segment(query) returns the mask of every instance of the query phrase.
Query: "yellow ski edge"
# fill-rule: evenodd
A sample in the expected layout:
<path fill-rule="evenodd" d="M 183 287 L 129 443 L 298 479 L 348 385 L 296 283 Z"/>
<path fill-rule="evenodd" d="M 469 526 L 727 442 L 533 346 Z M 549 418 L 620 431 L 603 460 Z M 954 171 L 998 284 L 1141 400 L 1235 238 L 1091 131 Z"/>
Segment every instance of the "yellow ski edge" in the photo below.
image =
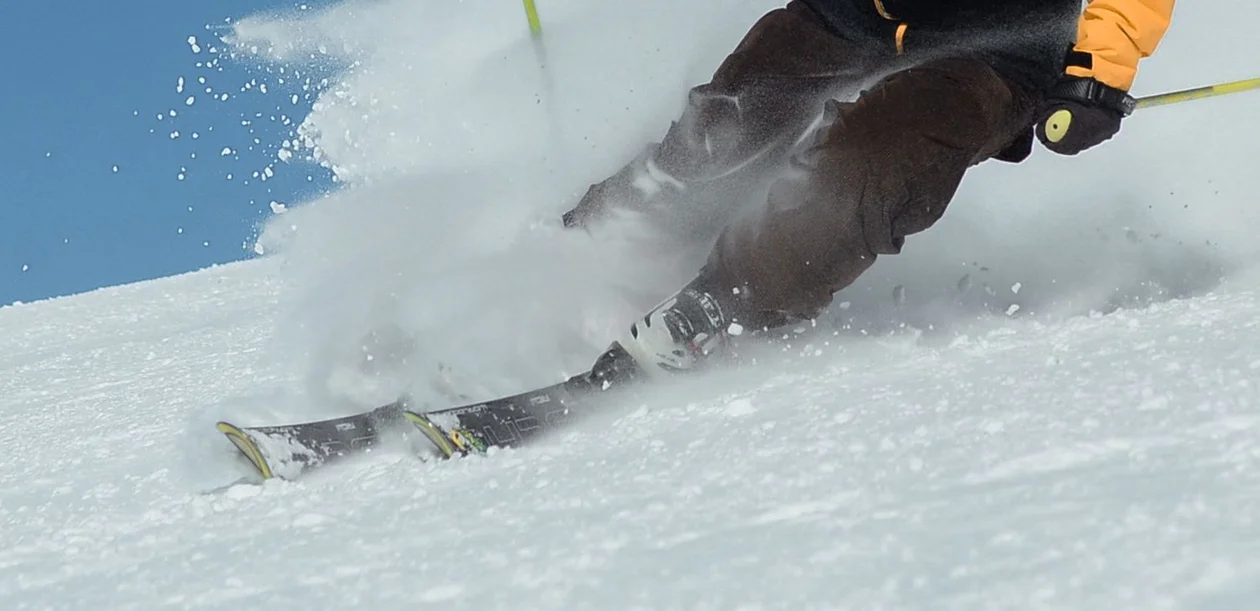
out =
<path fill-rule="evenodd" d="M 272 479 L 274 475 L 261 451 L 253 440 L 241 429 L 227 422 L 218 422 L 216 426 L 237 448 L 257 469 L 264 479 Z"/>
<path fill-rule="evenodd" d="M 441 429 L 425 416 L 409 411 L 404 410 L 403 414 L 405 418 L 419 429 L 437 448 L 443 454 L 443 458 L 451 458 L 459 452 Z"/>

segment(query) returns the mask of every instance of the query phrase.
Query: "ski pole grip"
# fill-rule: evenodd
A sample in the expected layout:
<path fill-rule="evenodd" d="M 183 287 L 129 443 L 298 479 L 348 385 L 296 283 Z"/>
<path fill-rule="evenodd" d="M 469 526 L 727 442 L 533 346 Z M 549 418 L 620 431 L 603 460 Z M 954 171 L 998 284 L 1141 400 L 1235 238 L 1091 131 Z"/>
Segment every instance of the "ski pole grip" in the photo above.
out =
<path fill-rule="evenodd" d="M 1045 120 L 1044 129 L 1047 139 L 1053 143 L 1057 143 L 1061 141 L 1066 137 L 1070 130 L 1073 118 L 1071 110 L 1064 108 L 1053 113 Z"/>

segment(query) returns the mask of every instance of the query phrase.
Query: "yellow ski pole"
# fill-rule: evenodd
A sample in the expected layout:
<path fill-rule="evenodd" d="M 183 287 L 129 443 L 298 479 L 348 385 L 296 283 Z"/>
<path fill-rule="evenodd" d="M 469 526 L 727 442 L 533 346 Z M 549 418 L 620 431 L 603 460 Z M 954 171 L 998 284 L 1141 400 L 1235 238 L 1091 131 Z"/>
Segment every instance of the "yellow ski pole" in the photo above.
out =
<path fill-rule="evenodd" d="M 1136 100 L 1136 108 L 1139 109 L 1179 103 L 1187 101 L 1231 94 L 1260 88 L 1260 78 L 1232 82 L 1145 97 Z"/>
<path fill-rule="evenodd" d="M 1137 98 L 1130 107 L 1135 110 L 1179 103 L 1194 100 L 1231 94 L 1260 88 L 1260 77 L 1246 80 L 1238 81 Z M 1054 112 L 1044 123 L 1045 134 L 1048 140 L 1055 143 L 1062 141 L 1067 135 L 1073 120 L 1073 113 L 1065 108 Z M 1126 108 L 1126 114 L 1131 111 Z"/>
<path fill-rule="evenodd" d="M 559 114 L 556 105 L 556 89 L 552 74 L 548 67 L 548 56 L 542 32 L 542 26 L 535 0 L 523 0 L 536 59 L 539 67 L 543 88 L 542 96 L 545 101 L 546 112 L 549 118 L 552 154 L 558 158 L 562 157 L 561 150 L 562 134 L 559 121 Z"/>
<path fill-rule="evenodd" d="M 542 28 L 536 5 L 534 0 L 523 0 L 531 34 L 536 38 L 542 35 Z"/>

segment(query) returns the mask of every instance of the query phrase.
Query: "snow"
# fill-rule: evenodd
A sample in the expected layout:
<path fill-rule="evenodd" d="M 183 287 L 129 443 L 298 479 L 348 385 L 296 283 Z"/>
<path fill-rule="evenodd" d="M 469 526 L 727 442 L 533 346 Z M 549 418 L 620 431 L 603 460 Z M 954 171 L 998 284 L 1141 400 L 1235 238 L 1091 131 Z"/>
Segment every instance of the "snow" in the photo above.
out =
<path fill-rule="evenodd" d="M 0 608 L 537 609 L 746 609 L 779 608 L 1025 609 L 1246 608 L 1260 593 L 1260 248 L 1256 247 L 1254 96 L 1205 101 L 1135 114 L 1115 142 L 1073 160 L 1039 153 L 1021 167 L 989 163 L 975 169 L 943 221 L 873 268 L 815 323 L 782 330 L 771 343 L 737 328 L 741 363 L 600 405 L 589 418 L 532 446 L 447 462 L 425 460 L 397 442 L 290 482 L 238 483 L 251 470 L 213 423 L 272 424 L 355 413 L 405 389 L 432 403 L 459 392 L 475 400 L 561 379 L 584 368 L 630 318 L 688 277 L 704 250 L 666 249 L 629 225 L 605 233 L 561 232 L 545 223 L 672 120 L 684 90 L 708 72 L 769 2 L 670 3 L 548 3 L 544 16 L 553 90 L 540 77 L 519 11 L 387 0 L 247 19 L 233 29 L 232 49 L 268 49 L 267 61 L 342 61 L 353 67 L 320 87 L 315 108 L 285 140 L 335 171 L 343 189 L 312 201 L 274 205 L 254 247 L 265 258 L 0 310 L 0 540 Z M 1138 79 L 1146 94 L 1244 77 L 1259 42 L 1221 35 L 1219 14 L 1255 14 L 1242 0 L 1182 6 L 1166 45 Z"/>
<path fill-rule="evenodd" d="M 405 608 L 440 600 L 457 608 L 1028 608 L 1237 607 L 1260 593 L 1258 501 L 1260 412 L 1253 365 L 1260 357 L 1255 278 L 1198 297 L 1055 324 L 1007 320 L 959 345 L 937 346 L 908 334 L 851 340 L 816 357 L 789 350 L 764 366 L 712 373 L 637 404 L 606 406 L 607 413 L 532 447 L 434 465 L 399 451 L 368 456 L 298 480 L 200 494 L 197 474 L 229 470 L 235 452 L 199 416 L 207 407 L 284 379 L 284 366 L 265 356 L 281 287 L 282 267 L 264 260 L 0 311 L 3 336 L 0 427 L 13 442 L 0 460 L 0 516 L 6 544 L 0 554 L 0 602 L 5 608 L 150 606 L 155 600 L 191 609 L 264 604 L 273 608 Z"/>

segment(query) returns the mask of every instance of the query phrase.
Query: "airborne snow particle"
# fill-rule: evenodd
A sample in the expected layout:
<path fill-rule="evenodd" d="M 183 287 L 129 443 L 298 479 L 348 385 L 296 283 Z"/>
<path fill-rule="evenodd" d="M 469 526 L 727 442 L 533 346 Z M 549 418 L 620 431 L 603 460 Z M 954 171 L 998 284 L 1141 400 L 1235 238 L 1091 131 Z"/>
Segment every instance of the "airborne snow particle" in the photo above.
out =
<path fill-rule="evenodd" d="M 112 172 L 114 173 L 118 173 L 119 169 L 119 166 L 117 165 L 113 165 L 112 168 Z"/>
<path fill-rule="evenodd" d="M 229 147 L 224 147 L 221 151 L 220 155 L 223 156 L 230 156 L 232 153 L 232 149 Z"/>
<path fill-rule="evenodd" d="M 23 264 L 21 270 L 23 272 L 27 272 L 29 269 L 29 265 L 27 264 Z"/>
<path fill-rule="evenodd" d="M 1018 282 L 1017 282 L 1011 287 L 1011 291 L 1016 294 L 1018 294 L 1022 288 L 1022 284 Z"/>
<path fill-rule="evenodd" d="M 177 80 L 176 93 L 183 93 L 185 84 L 184 78 L 181 75 Z"/>
<path fill-rule="evenodd" d="M 286 205 L 280 202 L 274 200 L 270 202 L 270 207 L 273 213 L 278 214 L 283 214 L 287 209 Z"/>
<path fill-rule="evenodd" d="M 188 96 L 185 101 L 185 105 L 188 106 L 192 106 L 195 102 L 195 96 Z"/>
<path fill-rule="evenodd" d="M 198 43 L 196 36 L 192 36 L 190 35 L 187 40 L 188 43 L 193 53 L 197 54 L 201 52 L 201 48 Z"/>

